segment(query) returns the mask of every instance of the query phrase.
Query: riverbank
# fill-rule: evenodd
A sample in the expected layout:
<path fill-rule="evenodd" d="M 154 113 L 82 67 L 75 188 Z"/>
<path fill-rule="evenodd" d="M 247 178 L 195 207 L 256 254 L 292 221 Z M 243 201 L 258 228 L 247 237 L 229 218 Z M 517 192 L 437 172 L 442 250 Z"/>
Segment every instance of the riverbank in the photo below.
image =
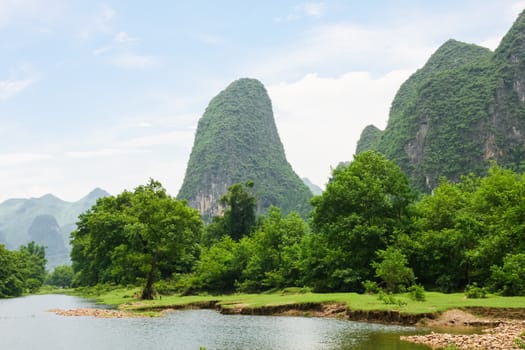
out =
<path fill-rule="evenodd" d="M 515 341 L 525 330 L 525 297 L 504 297 L 492 295 L 482 299 L 467 299 L 462 293 L 450 294 L 427 292 L 425 301 L 412 301 L 407 293 L 395 295 L 397 304 L 386 304 L 374 295 L 351 293 L 329 293 L 325 294 L 309 293 L 285 292 L 266 294 L 200 295 L 190 296 L 163 296 L 153 300 L 138 301 L 134 297 L 139 290 L 117 289 L 98 294 L 96 299 L 103 304 L 113 305 L 121 312 L 132 313 L 145 313 L 149 316 L 172 310 L 189 309 L 214 309 L 223 314 L 266 315 L 286 316 L 291 315 L 321 317 L 333 317 L 351 320 L 390 324 L 413 325 L 434 330 L 429 335 L 403 338 L 403 340 L 419 343 L 438 349 L 454 344 L 457 349 L 517 349 Z M 458 334 L 458 332 L 472 333 L 473 327 L 486 329 L 484 334 Z"/>

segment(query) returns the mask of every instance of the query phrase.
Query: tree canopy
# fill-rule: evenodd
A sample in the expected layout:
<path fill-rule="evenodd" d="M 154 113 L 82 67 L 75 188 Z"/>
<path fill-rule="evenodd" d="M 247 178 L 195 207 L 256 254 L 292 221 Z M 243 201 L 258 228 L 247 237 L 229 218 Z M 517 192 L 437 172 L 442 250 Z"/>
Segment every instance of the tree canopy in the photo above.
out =
<path fill-rule="evenodd" d="M 185 202 L 177 200 L 169 195 L 158 181 L 152 180 L 146 185 L 139 186 L 132 192 L 125 191 L 116 197 L 111 196 L 101 199 L 87 212 L 80 217 L 77 230 L 72 233 L 72 259 L 76 285 L 92 285 L 103 282 L 124 283 L 135 283 L 143 280 L 142 299 L 153 299 L 153 285 L 160 275 L 167 277 L 176 272 L 187 272 L 193 262 L 196 249 L 195 245 L 198 240 L 202 226 L 202 221 L 197 211 L 187 206 Z"/>

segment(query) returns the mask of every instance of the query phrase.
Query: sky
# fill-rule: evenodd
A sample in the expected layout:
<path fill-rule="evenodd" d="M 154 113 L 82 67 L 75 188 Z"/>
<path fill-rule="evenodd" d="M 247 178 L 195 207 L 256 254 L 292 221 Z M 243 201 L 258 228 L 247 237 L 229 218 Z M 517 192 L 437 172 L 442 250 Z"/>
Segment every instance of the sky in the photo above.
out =
<path fill-rule="evenodd" d="M 372 123 L 383 130 L 387 123 L 390 104 L 399 86 L 426 61 L 437 48 L 450 38 L 495 49 L 518 15 L 525 7 L 525 0 L 373 0 L 332 0 L 307 2 L 282 0 L 255 1 L 225 0 L 159 1 L 0 0 L 0 202 L 9 198 L 29 198 L 51 193 L 65 200 L 76 201 L 98 186 L 113 194 L 144 184 L 151 178 L 159 180 L 171 195 L 176 195 L 182 183 L 198 122 L 210 100 L 234 80 L 244 77 L 259 79 L 265 86 L 272 101 L 277 126 L 289 162 L 300 177 L 307 177 L 322 188 L 328 181 L 331 171 L 339 162 L 351 160 L 362 129 Z"/>

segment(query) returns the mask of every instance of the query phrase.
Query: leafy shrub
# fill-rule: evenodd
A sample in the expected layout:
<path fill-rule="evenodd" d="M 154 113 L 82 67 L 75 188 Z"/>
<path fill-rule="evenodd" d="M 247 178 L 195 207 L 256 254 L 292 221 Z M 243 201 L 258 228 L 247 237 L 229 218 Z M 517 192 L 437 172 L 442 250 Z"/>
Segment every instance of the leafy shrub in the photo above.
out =
<path fill-rule="evenodd" d="M 376 294 L 381 291 L 381 290 L 376 282 L 368 280 L 367 280 L 363 282 L 363 286 L 365 289 L 365 293 L 370 294 Z"/>
<path fill-rule="evenodd" d="M 312 288 L 308 287 L 304 286 L 306 287 L 289 287 L 282 289 L 281 294 L 281 295 L 300 294 L 312 293 Z"/>
<path fill-rule="evenodd" d="M 177 293 L 181 290 L 180 286 L 177 281 L 171 280 L 160 280 L 154 284 L 154 289 L 158 294 L 165 295 L 172 295 Z"/>
<path fill-rule="evenodd" d="M 491 267 L 492 275 L 491 273 L 491 278 L 493 289 L 500 291 L 504 295 L 514 296 L 525 295 L 525 253 L 520 253 L 518 254 L 509 254 L 504 258 L 502 267 L 494 266 Z"/>
<path fill-rule="evenodd" d="M 426 300 L 425 291 L 424 287 L 420 285 L 415 284 L 408 288 L 408 290 L 410 294 L 410 298 L 415 301 L 424 301 Z"/>
<path fill-rule="evenodd" d="M 392 305 L 405 306 L 407 302 L 402 301 L 402 300 L 395 297 L 394 296 L 394 295 L 390 293 L 386 293 L 382 291 L 381 290 L 378 294 L 378 299 L 384 303 L 388 305 Z"/>
<path fill-rule="evenodd" d="M 386 287 L 386 290 L 390 292 L 399 292 L 405 290 L 405 285 L 409 285 L 414 282 L 415 279 L 413 271 L 408 265 L 408 261 L 405 255 L 398 249 L 393 247 L 389 247 L 385 250 L 378 250 L 376 253 L 381 261 L 379 262 L 372 262 L 372 266 L 375 270 L 376 276 L 382 279 Z"/>
<path fill-rule="evenodd" d="M 467 298 L 475 299 L 480 298 L 486 298 L 488 291 L 486 287 L 479 287 L 475 282 L 472 284 L 467 285 L 464 292 Z"/>

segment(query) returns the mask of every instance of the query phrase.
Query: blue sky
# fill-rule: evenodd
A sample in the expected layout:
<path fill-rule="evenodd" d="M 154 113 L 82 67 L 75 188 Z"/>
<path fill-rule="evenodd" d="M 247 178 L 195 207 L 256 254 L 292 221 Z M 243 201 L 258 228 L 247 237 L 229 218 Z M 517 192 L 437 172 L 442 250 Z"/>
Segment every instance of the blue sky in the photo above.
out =
<path fill-rule="evenodd" d="M 390 104 L 397 89 L 444 42 L 450 38 L 494 48 L 525 6 L 525 0 L 471 1 L 378 1 L 328 0 L 320 2 L 279 1 L 129 1 L 0 0 L 0 201 L 10 198 L 37 197 L 50 192 L 66 200 L 77 200 L 94 188 L 101 187 L 114 194 L 143 184 L 151 177 L 160 180 L 172 195 L 176 195 L 181 184 L 191 149 L 196 126 L 210 99 L 234 80 L 243 77 L 258 78 L 266 87 L 272 100 L 278 129 L 289 161 L 299 175 L 323 186 L 330 174 L 330 167 L 352 158 L 360 132 L 368 123 L 385 128 Z"/>

